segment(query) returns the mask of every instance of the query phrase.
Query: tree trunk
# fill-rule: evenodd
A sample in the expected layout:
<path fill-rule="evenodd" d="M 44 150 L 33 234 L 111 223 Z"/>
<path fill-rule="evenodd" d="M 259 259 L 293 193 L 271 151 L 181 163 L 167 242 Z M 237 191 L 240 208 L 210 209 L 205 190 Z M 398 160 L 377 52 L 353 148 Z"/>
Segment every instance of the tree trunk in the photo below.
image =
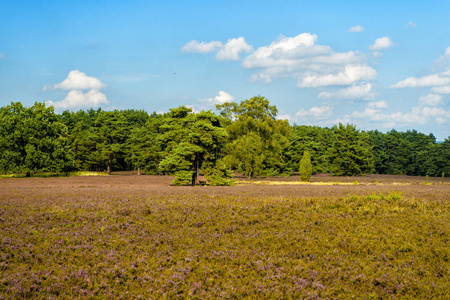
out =
<path fill-rule="evenodd" d="M 107 166 L 107 171 L 108 175 L 111 175 L 111 163 L 109 160 Z"/>
<path fill-rule="evenodd" d="M 193 172 L 192 177 L 192 184 L 190 185 L 195 186 L 196 181 L 197 177 L 197 173 L 195 172 Z"/>
<path fill-rule="evenodd" d="M 140 168 L 138 168 L 138 169 L 137 172 L 138 170 L 138 175 L 140 175 Z"/>
<path fill-rule="evenodd" d="M 198 160 L 195 162 L 196 168 L 195 172 L 193 172 L 192 177 L 192 186 L 195 186 L 198 176 Z"/>

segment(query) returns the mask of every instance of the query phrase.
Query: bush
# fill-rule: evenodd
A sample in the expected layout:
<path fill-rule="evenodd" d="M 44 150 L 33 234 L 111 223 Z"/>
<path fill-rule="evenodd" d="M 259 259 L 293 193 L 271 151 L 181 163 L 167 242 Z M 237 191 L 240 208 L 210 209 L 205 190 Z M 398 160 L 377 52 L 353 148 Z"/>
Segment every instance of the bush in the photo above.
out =
<path fill-rule="evenodd" d="M 192 179 L 193 172 L 191 171 L 179 171 L 175 173 L 176 179 L 172 182 L 174 185 L 181 186 L 185 186 L 190 185 L 190 183 Z"/>
<path fill-rule="evenodd" d="M 300 162 L 300 169 L 299 171 L 300 175 L 300 179 L 303 181 L 309 181 L 312 173 L 312 167 L 310 155 L 309 151 L 305 151 L 302 158 Z"/>
<path fill-rule="evenodd" d="M 233 176 L 231 172 L 221 160 L 218 160 L 215 165 L 215 166 L 210 165 L 212 164 L 207 165 L 205 164 L 204 168 L 203 168 L 205 172 L 205 177 L 208 181 L 210 185 L 217 186 L 230 186 L 235 182 L 232 178 Z"/>

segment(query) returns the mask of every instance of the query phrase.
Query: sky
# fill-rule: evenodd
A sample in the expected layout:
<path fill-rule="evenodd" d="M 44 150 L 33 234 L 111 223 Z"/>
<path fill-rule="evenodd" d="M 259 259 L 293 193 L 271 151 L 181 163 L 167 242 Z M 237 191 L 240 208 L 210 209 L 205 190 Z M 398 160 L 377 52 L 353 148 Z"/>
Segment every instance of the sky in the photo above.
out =
<path fill-rule="evenodd" d="M 239 102 L 261 94 L 278 108 L 278 118 L 289 120 L 290 124 L 330 127 L 340 122 L 354 124 L 360 130 L 398 131 L 415 130 L 426 134 L 433 133 L 439 142 L 450 136 L 450 1 L 263 1 L 84 1 L 39 1 L 1 0 L 0 8 L 0 107 L 19 101 L 27 107 L 38 101 L 54 106 L 56 112 L 100 107 L 105 110 L 134 109 L 160 113 L 182 105 L 192 107 L 194 111 L 215 110 L 215 105 L 230 101 Z"/>

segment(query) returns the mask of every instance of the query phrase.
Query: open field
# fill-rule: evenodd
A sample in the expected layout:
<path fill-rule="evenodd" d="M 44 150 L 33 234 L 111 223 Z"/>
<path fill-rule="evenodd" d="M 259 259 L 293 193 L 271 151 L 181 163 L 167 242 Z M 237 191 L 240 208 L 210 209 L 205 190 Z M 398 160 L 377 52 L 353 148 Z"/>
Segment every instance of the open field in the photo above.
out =
<path fill-rule="evenodd" d="M 337 299 L 347 298 L 368 299 L 411 298 L 428 299 L 448 299 L 450 282 L 450 179 L 400 176 L 334 177 L 319 175 L 311 177 L 314 184 L 300 184 L 297 177 L 258 178 L 250 180 L 241 177 L 233 187 L 170 187 L 171 176 L 138 176 L 122 174 L 113 176 L 46 178 L 0 178 L 0 299 L 35 298 L 50 299 L 85 298 L 172 298 Z"/>

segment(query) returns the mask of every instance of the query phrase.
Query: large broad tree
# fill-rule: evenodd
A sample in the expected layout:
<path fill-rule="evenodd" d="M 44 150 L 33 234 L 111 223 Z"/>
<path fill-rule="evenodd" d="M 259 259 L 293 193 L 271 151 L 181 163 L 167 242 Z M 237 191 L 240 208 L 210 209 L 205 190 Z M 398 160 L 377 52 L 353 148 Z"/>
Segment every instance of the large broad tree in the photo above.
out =
<path fill-rule="evenodd" d="M 223 185 L 231 184 L 231 174 L 221 161 L 222 149 L 227 138 L 227 134 L 221 123 L 220 117 L 209 111 L 203 111 L 199 113 L 192 113 L 192 109 L 183 106 L 175 109 L 171 109 L 169 114 L 164 118 L 164 122 L 161 126 L 161 134 L 159 137 L 159 142 L 163 149 L 162 156 L 166 158 L 160 162 L 159 171 L 175 174 L 177 177 L 174 183 L 179 184 L 186 184 L 189 182 L 194 186 L 197 182 L 200 169 L 205 172 L 205 176 L 212 184 Z"/>
<path fill-rule="evenodd" d="M 242 101 L 238 104 L 232 101 L 215 107 L 220 111 L 221 116 L 225 119 L 226 128 L 229 136 L 228 143 L 226 150 L 227 156 L 223 159 L 229 167 L 240 171 L 246 175 L 251 177 L 262 174 L 277 175 L 284 173 L 290 173 L 291 171 L 287 166 L 287 162 L 285 158 L 285 152 L 290 144 L 290 137 L 292 129 L 287 120 L 277 120 L 277 108 L 269 103 L 267 99 L 259 95 L 247 100 Z M 250 144 L 252 146 L 245 150 L 245 146 Z"/>
<path fill-rule="evenodd" d="M 44 103 L 37 102 L 32 106 L 28 108 L 24 107 L 20 102 L 16 102 L 4 107 L 0 108 L 0 169 L 4 172 L 25 172 L 28 176 L 33 172 L 63 172 L 67 173 L 74 169 L 74 162 L 67 141 L 68 132 L 66 127 L 55 113 L 53 107 L 46 107 Z"/>
<path fill-rule="evenodd" d="M 331 168 L 333 175 L 344 176 L 349 176 L 372 173 L 374 169 L 373 160 L 369 139 L 369 135 L 365 132 L 359 132 L 354 125 L 348 124 L 344 126 L 341 122 L 339 125 L 335 125 L 333 129 L 335 136 L 335 140 L 333 145 L 330 149 Z"/>

